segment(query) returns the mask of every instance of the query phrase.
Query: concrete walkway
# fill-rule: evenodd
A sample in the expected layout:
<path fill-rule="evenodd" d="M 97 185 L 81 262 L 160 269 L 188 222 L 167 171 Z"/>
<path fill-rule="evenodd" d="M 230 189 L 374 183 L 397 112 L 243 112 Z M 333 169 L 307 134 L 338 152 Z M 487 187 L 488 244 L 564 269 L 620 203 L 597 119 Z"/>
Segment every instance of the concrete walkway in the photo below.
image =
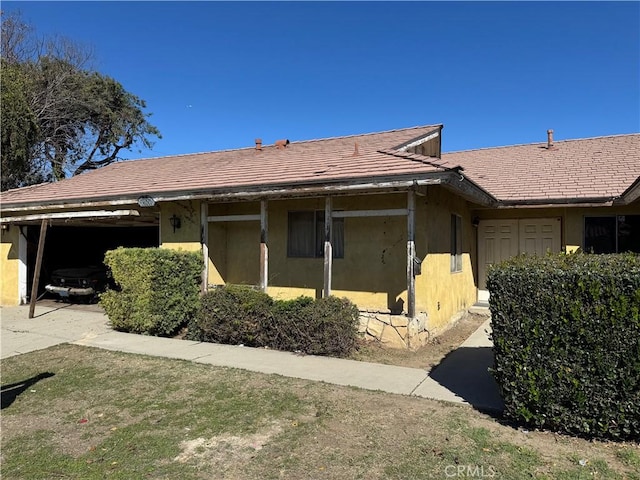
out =
<path fill-rule="evenodd" d="M 491 343 L 488 337 L 489 319 L 455 351 L 450 354 L 429 374 L 426 370 L 318 356 L 302 356 L 287 352 L 147 336 L 118 332 L 111 329 L 105 315 L 96 308 L 60 304 L 59 306 L 36 307 L 34 319 L 28 319 L 28 306 L 0 308 L 1 342 L 0 358 L 6 358 L 63 343 L 68 343 L 124 352 L 179 359 L 217 366 L 238 368 L 258 372 L 394 393 L 467 404 L 481 410 L 500 411 L 504 408 L 495 382 L 487 371 L 493 360 Z"/>

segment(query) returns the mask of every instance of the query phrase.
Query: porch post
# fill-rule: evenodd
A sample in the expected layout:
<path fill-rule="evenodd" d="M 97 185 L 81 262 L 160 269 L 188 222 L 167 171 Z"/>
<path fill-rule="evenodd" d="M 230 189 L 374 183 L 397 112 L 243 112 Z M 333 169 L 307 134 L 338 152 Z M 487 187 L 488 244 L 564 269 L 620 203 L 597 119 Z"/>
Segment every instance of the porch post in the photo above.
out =
<path fill-rule="evenodd" d="M 209 232 L 208 213 L 208 203 L 205 201 L 201 201 L 201 243 L 204 266 L 202 274 L 202 286 L 201 291 L 204 293 L 208 292 L 209 248 L 208 244 L 209 242 L 208 230 Z"/>
<path fill-rule="evenodd" d="M 28 317 L 30 319 L 34 318 L 35 307 L 37 299 L 40 276 L 45 242 L 48 223 L 48 219 L 42 219 L 36 260 L 30 300 L 30 305 Z"/>
<path fill-rule="evenodd" d="M 325 220 L 324 243 L 324 290 L 323 297 L 328 297 L 331 295 L 332 269 L 332 261 L 333 257 L 332 250 L 332 197 L 328 195 L 325 199 Z"/>
<path fill-rule="evenodd" d="M 266 292 L 268 287 L 268 204 L 267 200 L 261 200 L 260 223 L 261 228 L 260 241 L 260 287 L 263 292 Z"/>
<path fill-rule="evenodd" d="M 18 292 L 19 304 L 23 305 L 27 303 L 27 282 L 28 272 L 27 265 L 28 259 L 27 252 L 28 246 L 27 241 L 27 237 L 21 226 L 15 226 L 19 229 L 18 236 L 19 237 L 18 244 L 18 254 L 19 258 L 18 271 Z M 25 226 L 24 229 L 28 229 L 30 227 Z"/>
<path fill-rule="evenodd" d="M 415 318 L 415 280 L 414 269 L 415 247 L 415 194 L 413 190 L 409 190 L 407 200 L 407 313 L 409 318 Z"/>

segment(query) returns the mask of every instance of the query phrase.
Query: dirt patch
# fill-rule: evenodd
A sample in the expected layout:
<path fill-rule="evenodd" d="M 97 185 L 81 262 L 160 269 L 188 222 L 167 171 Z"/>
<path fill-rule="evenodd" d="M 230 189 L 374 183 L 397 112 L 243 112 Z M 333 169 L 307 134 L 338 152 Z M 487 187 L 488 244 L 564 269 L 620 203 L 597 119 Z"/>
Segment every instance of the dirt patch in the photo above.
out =
<path fill-rule="evenodd" d="M 205 462 L 213 466 L 230 461 L 247 460 L 256 454 L 255 452 L 259 451 L 268 443 L 270 439 L 282 431 L 282 429 L 278 424 L 274 424 L 269 428 L 263 431 L 248 435 L 243 436 L 231 435 L 222 435 L 206 439 L 201 437 L 191 440 L 181 442 L 180 447 L 182 451 L 178 456 L 173 459 L 177 462 L 186 463 L 195 460 L 201 462 Z"/>
<path fill-rule="evenodd" d="M 484 315 L 467 313 L 449 328 L 431 339 L 427 345 L 415 351 L 402 350 L 385 348 L 376 342 L 362 342 L 358 351 L 351 357 L 356 360 L 424 369 L 428 371 L 440 363 L 446 355 L 457 348 L 489 318 Z"/>

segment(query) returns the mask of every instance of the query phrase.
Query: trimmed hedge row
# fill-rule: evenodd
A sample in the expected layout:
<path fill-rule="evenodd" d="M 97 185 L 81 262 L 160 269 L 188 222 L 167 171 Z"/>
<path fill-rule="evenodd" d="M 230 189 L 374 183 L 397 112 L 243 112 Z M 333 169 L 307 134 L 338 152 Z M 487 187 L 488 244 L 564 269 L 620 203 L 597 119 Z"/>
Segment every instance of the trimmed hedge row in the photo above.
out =
<path fill-rule="evenodd" d="M 189 323 L 197 312 L 200 290 L 201 275 L 203 262 L 200 253 L 157 248 L 120 248 L 106 252 L 105 263 L 110 269 L 114 280 L 118 286 L 117 290 L 108 290 L 100 296 L 100 301 L 114 329 L 134 333 L 162 336 L 170 336 Z"/>
<path fill-rule="evenodd" d="M 529 426 L 593 438 L 640 439 L 640 254 L 609 255 L 573 254 L 541 257 L 521 256 L 491 268 L 488 275 L 495 361 L 493 374 L 501 390 L 507 418 Z"/>
<path fill-rule="evenodd" d="M 357 348 L 359 311 L 356 306 L 346 299 L 331 297 L 315 300 L 309 297 L 301 297 L 288 301 L 275 301 L 267 294 L 247 286 L 229 285 L 208 292 L 201 298 L 200 309 L 196 318 L 189 326 L 188 338 L 195 340 L 228 344 L 241 344 L 254 347 L 265 347 L 281 350 L 302 352 L 306 354 L 338 356 L 347 356 Z"/>

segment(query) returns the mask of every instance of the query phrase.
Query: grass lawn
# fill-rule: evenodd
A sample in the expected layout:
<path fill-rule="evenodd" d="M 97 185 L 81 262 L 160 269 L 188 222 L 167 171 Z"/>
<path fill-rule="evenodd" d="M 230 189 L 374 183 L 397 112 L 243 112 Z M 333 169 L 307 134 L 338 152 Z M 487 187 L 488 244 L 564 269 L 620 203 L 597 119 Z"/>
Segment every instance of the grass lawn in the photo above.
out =
<path fill-rule="evenodd" d="M 173 360 L 126 354 L 72 345 L 63 345 L 2 360 L 2 435 L 1 466 L 3 479 L 239 479 L 434 479 L 457 478 L 640 479 L 640 445 L 593 442 L 542 432 L 525 432 L 502 424 L 496 419 L 467 407 L 405 396 L 388 394 Z"/>

